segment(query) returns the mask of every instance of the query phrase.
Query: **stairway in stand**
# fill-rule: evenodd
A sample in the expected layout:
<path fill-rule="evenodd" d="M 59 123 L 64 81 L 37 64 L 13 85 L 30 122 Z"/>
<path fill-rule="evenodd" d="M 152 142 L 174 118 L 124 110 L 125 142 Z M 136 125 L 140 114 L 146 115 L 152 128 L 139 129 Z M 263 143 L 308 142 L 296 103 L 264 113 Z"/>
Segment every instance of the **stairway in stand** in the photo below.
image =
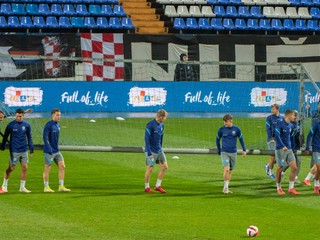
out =
<path fill-rule="evenodd" d="M 165 25 L 164 21 L 160 21 L 160 14 L 156 14 L 156 9 L 151 7 L 151 2 L 147 2 L 147 0 L 119 0 L 123 7 L 125 12 L 129 15 L 133 23 L 136 27 L 135 33 L 148 34 L 161 34 L 168 33 L 168 29 Z"/>

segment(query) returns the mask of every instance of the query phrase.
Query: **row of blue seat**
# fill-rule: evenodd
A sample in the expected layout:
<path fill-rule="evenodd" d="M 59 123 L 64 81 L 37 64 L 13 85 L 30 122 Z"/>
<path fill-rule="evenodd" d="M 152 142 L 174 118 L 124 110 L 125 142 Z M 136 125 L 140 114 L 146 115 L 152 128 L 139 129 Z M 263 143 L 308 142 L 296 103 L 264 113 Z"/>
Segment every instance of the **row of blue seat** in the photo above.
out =
<path fill-rule="evenodd" d="M 248 3 L 248 1 L 235 0 L 207 0 L 207 4 L 214 5 L 220 4 L 221 5 L 247 5 Z M 320 0 L 288 0 L 288 4 L 290 5 L 297 6 L 320 6 Z M 281 5 L 281 2 L 277 2 L 267 1 L 266 0 L 265 5 Z M 253 0 L 253 4 L 262 5 L 263 5 L 263 2 L 259 1 L 260 2 L 254 2 Z M 282 5 L 286 5 L 287 4 L 284 0 Z"/>
<path fill-rule="evenodd" d="M 97 16 L 97 15 L 106 16 L 118 16 L 122 17 L 126 15 L 122 6 L 123 5 L 116 5 L 112 6 L 108 4 L 101 5 L 89 5 L 89 11 L 86 5 L 82 4 L 77 4 L 75 8 L 73 4 L 65 4 L 62 6 L 59 4 L 52 4 L 50 8 L 48 4 L 26 4 L 26 7 L 24 7 L 24 4 L 18 3 L 13 3 L 12 5 L 8 3 L 4 3 L 0 5 L 0 15 L 55 15 L 62 16 L 60 15 L 77 16 L 75 15 L 84 16 L 88 16 L 92 15 Z"/>
<path fill-rule="evenodd" d="M 199 18 L 199 21 L 195 18 L 187 18 L 185 22 L 183 18 L 174 18 L 174 28 L 178 30 L 247 30 L 284 31 L 320 31 L 320 28 L 318 20 L 308 20 L 296 19 L 295 21 L 292 19 L 272 19 L 270 22 L 269 19 L 239 19 L 223 18 L 225 19 L 217 18 L 212 18 L 210 22 L 207 18 Z"/>
<path fill-rule="evenodd" d="M 82 3 L 91 4 L 95 3 L 100 4 L 118 4 L 118 0 L 2 0 L 2 2 L 15 3 L 76 3 L 74 4 Z"/>
<path fill-rule="evenodd" d="M 90 17 L 70 17 L 62 16 L 58 18 L 54 16 L 49 16 L 45 18 L 41 16 L 37 16 L 32 19 L 30 16 L 23 16 L 19 18 L 18 16 L 10 16 L 6 19 L 4 16 L 0 16 L 0 28 L 12 28 L 16 29 L 21 28 L 61 28 L 65 29 L 76 28 L 85 28 L 94 29 L 98 28 L 103 29 L 134 29 L 135 27 L 133 24 L 131 19 L 126 17 L 120 19 L 117 17 L 111 17 L 108 19 L 105 17 L 96 17 L 98 18 Z"/>

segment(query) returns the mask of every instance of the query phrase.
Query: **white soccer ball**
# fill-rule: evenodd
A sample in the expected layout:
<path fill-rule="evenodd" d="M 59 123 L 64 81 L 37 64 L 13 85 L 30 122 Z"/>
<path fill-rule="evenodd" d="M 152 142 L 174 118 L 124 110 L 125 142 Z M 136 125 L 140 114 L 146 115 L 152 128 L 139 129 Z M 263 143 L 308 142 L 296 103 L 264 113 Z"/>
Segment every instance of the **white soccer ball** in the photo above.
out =
<path fill-rule="evenodd" d="M 258 227 L 252 225 L 248 227 L 247 230 L 247 235 L 250 237 L 256 237 L 259 233 Z"/>
<path fill-rule="evenodd" d="M 121 117 L 116 117 L 116 120 L 120 121 L 124 121 L 125 119 Z"/>

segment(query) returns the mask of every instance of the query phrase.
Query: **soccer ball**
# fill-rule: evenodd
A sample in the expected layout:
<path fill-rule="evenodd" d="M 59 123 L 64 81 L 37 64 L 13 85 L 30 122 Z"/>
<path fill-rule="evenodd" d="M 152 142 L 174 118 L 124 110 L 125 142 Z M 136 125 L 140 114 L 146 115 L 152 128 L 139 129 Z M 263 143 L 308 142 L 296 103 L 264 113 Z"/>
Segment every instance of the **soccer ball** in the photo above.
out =
<path fill-rule="evenodd" d="M 250 237 L 256 237 L 259 233 L 258 227 L 252 225 L 248 227 L 247 230 L 247 235 Z"/>

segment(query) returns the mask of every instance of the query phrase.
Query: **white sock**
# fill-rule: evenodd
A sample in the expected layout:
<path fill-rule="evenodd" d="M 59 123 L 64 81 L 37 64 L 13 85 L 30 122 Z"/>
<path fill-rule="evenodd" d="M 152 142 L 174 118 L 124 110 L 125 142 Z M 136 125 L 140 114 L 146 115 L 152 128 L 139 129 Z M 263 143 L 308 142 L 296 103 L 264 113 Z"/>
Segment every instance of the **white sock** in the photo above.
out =
<path fill-rule="evenodd" d="M 294 181 L 289 181 L 289 189 L 293 189 L 294 187 Z"/>
<path fill-rule="evenodd" d="M 273 174 L 272 169 L 269 169 L 269 175 L 272 175 Z"/>
<path fill-rule="evenodd" d="M 8 184 L 8 180 L 10 179 L 5 179 L 4 177 L 3 186 L 7 186 Z"/>
<path fill-rule="evenodd" d="M 64 180 L 59 180 L 59 186 L 64 186 Z"/>
<path fill-rule="evenodd" d="M 314 182 L 314 186 L 317 187 L 319 187 L 319 180 L 315 180 Z"/>
<path fill-rule="evenodd" d="M 305 179 L 306 180 L 310 180 L 313 175 L 313 174 L 309 172 Z"/>
<path fill-rule="evenodd" d="M 277 190 L 281 189 L 281 183 L 276 183 Z"/>
<path fill-rule="evenodd" d="M 157 179 L 156 186 L 157 187 L 161 186 L 162 180 Z"/>
<path fill-rule="evenodd" d="M 150 187 L 149 183 L 145 183 L 145 189 L 150 188 Z"/>
<path fill-rule="evenodd" d="M 20 189 L 26 188 L 25 187 L 26 180 L 25 182 L 25 180 L 21 180 L 20 183 Z"/>
<path fill-rule="evenodd" d="M 224 182 L 224 189 L 228 189 L 229 183 L 229 181 L 227 180 L 225 181 Z"/>
<path fill-rule="evenodd" d="M 44 185 L 45 189 L 47 187 L 49 187 L 49 182 L 48 181 L 44 181 Z"/>

